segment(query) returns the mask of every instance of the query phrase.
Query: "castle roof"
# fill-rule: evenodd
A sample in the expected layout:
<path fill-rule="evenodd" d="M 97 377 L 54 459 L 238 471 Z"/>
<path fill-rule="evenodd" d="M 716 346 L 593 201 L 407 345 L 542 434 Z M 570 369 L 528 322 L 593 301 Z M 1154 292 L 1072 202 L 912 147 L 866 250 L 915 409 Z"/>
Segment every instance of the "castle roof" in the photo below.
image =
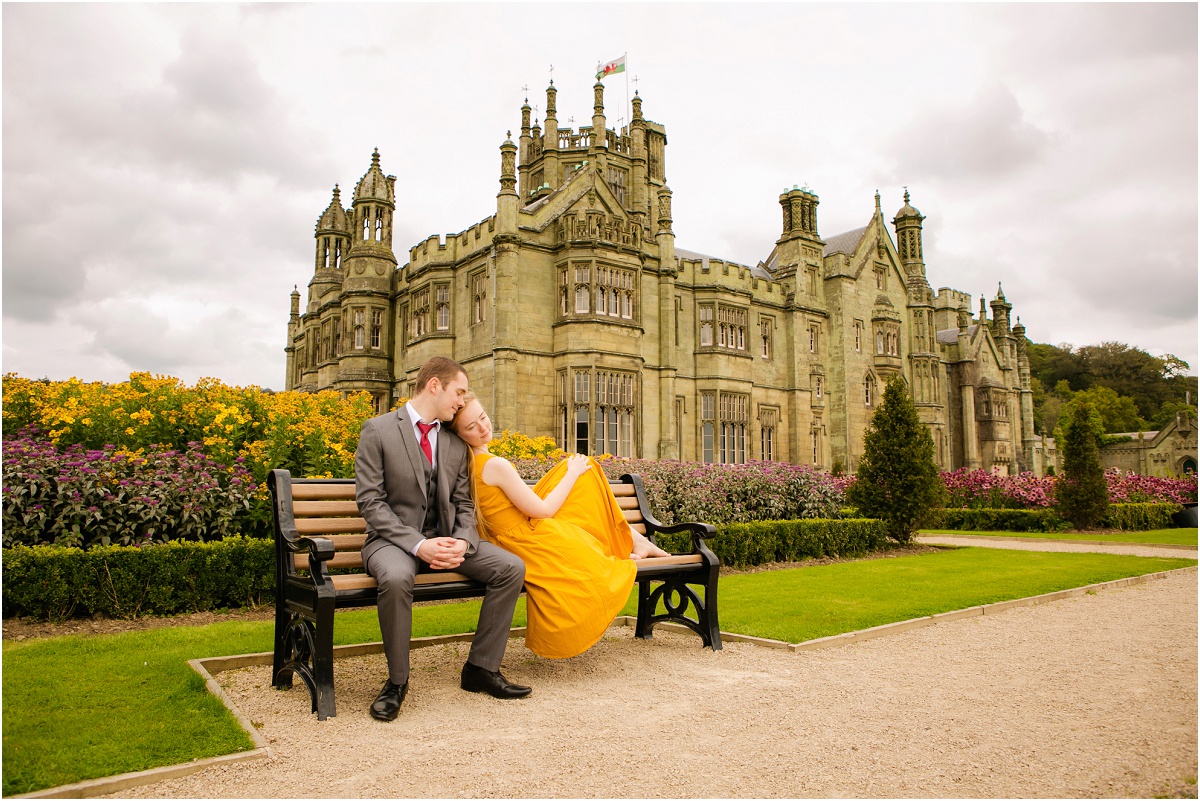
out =
<path fill-rule="evenodd" d="M 869 226 L 864 226 L 828 238 L 822 255 L 827 256 L 836 253 L 852 254 Z"/>
<path fill-rule="evenodd" d="M 678 258 L 690 261 L 699 261 L 706 266 L 710 260 L 714 260 L 723 262 L 727 264 L 750 270 L 753 277 L 765 280 L 774 280 L 768 272 L 758 265 L 752 266 L 742 265 L 727 259 L 723 259 L 692 251 L 676 247 L 675 252 Z"/>
<path fill-rule="evenodd" d="M 941 344 L 954 344 L 958 341 L 959 328 L 951 328 L 938 331 L 936 335 L 937 341 Z M 974 324 L 968 326 L 966 330 L 969 338 L 973 338 L 978 325 Z"/>
<path fill-rule="evenodd" d="M 394 203 L 394 177 L 385 176 L 380 166 L 380 159 L 378 149 L 374 150 L 370 167 L 355 187 L 354 200 L 370 199 L 383 201 L 387 203 Z"/>

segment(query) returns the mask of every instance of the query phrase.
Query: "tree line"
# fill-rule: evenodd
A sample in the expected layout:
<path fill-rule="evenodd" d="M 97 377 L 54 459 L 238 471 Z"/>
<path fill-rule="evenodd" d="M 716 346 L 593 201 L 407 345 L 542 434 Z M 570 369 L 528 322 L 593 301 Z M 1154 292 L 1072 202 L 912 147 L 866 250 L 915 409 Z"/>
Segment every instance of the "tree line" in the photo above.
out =
<path fill-rule="evenodd" d="M 1037 433 L 1053 435 L 1056 429 L 1066 431 L 1072 412 L 1071 401 L 1086 401 L 1096 410 L 1107 434 L 1163 429 L 1182 411 L 1196 417 L 1197 376 L 1187 374 L 1189 364 L 1173 355 L 1154 356 L 1142 349 L 1117 342 L 1108 342 L 1076 348 L 1069 344 L 1052 345 L 1029 342 L 1028 346 L 1034 407 L 1034 426 Z"/>

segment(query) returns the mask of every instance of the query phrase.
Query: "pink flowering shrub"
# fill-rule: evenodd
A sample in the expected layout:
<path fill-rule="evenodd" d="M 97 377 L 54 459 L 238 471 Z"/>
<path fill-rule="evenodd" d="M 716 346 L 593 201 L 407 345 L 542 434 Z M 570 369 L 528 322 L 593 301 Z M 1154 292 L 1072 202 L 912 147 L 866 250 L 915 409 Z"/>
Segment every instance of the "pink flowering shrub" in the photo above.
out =
<path fill-rule="evenodd" d="M 1105 472 L 1110 503 L 1192 503 L 1197 501 L 1197 484 L 1195 475 L 1181 478 L 1166 478 L 1140 475 L 1132 472 L 1122 473 L 1118 468 L 1111 468 Z"/>
<path fill-rule="evenodd" d="M 4 479 L 2 514 L 3 546 L 49 544 L 85 548 L 95 545 L 141 545 L 178 539 L 202 541 L 219 539 L 240 532 L 257 488 L 251 473 L 241 465 L 242 458 L 226 468 L 204 454 L 198 443 L 191 443 L 186 451 L 154 449 L 142 454 L 123 452 L 110 445 L 97 450 L 74 444 L 61 448 L 27 430 L 3 440 Z"/>
<path fill-rule="evenodd" d="M 1016 476 L 996 475 L 984 470 L 963 468 L 951 473 L 945 472 L 941 474 L 948 493 L 946 508 L 1037 509 L 1054 506 L 1055 477 L 1038 477 L 1031 472 L 1026 472 Z"/>

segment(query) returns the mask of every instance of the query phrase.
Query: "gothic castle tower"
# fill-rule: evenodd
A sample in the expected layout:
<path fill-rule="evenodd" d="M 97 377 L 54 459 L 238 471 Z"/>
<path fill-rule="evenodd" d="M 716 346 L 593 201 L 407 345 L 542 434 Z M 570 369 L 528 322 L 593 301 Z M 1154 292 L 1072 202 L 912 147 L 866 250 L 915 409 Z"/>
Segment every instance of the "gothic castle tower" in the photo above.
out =
<path fill-rule="evenodd" d="M 969 465 L 1011 472 L 1035 466 L 1025 329 L 1008 324 L 1012 307 L 1001 294 L 973 320 L 970 294 L 929 286 L 922 242 L 924 220 L 907 193 L 888 230 L 878 193 L 867 225 L 838 235 L 820 236 L 817 193 L 795 185 L 781 194 L 782 230 L 765 259 L 751 267 L 677 246 L 666 169 L 666 130 L 643 114 L 643 99 L 635 93 L 627 126 L 608 128 L 603 83 L 593 85 L 591 126 L 560 126 L 554 82 L 547 87 L 544 120 L 534 119 L 527 99 L 521 107 L 519 135 L 501 142 L 496 213 L 454 234 L 434 235 L 411 247 L 402 266 L 391 249 L 396 178 L 384 175 L 377 152 L 345 210 L 337 188 L 316 226 L 316 263 L 303 313 L 298 292 L 292 293 L 286 353 L 288 389 L 369 391 L 381 412 L 412 393 L 415 372 L 430 355 L 447 355 L 461 362 L 498 428 L 552 437 L 568 452 L 735 463 L 758 459 L 854 470 L 862 453 L 862 438 L 888 378 L 902 375 L 935 442 L 936 456 L 944 470 Z"/>

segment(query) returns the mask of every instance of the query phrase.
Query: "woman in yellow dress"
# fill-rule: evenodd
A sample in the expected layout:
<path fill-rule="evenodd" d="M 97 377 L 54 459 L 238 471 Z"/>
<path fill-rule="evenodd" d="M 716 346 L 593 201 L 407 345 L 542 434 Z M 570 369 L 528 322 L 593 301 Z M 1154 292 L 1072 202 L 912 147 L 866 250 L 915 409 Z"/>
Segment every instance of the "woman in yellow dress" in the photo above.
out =
<path fill-rule="evenodd" d="M 627 601 L 637 570 L 631 559 L 669 555 L 629 527 L 599 465 L 591 458 L 576 454 L 556 465 L 532 488 L 525 484 L 510 461 L 489 453 L 486 445 L 492 438 L 491 422 L 477 399 L 468 392 L 465 404 L 451 423 L 453 429 L 473 451 L 472 486 L 481 536 L 522 558 L 526 567 L 527 620 L 526 647 L 545 658 L 566 658 L 580 654 L 597 642 Z"/>

